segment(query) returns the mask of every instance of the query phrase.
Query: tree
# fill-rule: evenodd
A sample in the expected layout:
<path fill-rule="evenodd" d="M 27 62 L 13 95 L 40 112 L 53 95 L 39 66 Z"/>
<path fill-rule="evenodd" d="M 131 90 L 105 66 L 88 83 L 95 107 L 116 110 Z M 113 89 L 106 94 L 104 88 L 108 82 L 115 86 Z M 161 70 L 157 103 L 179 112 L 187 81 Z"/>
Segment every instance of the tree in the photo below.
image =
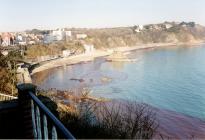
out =
<path fill-rule="evenodd" d="M 0 56 L 0 80 L 1 78 L 0 83 L 0 92 L 6 93 L 9 94 L 15 94 L 16 92 L 16 88 L 15 88 L 17 83 L 16 72 L 16 59 L 20 58 L 19 54 L 17 53 L 19 52 L 11 52 L 7 55 L 9 56 L 3 56 L 1 53 Z"/>

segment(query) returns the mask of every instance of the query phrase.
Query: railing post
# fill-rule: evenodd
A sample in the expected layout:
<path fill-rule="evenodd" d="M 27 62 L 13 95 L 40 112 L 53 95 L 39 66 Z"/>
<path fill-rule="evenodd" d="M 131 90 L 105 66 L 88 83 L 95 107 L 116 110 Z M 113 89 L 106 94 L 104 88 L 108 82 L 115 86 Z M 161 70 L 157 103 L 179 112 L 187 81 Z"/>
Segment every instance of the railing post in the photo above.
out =
<path fill-rule="evenodd" d="M 21 85 L 17 85 L 18 91 L 18 98 L 21 116 L 22 121 L 23 125 L 22 123 L 23 134 L 24 138 L 32 139 L 34 138 L 34 134 L 32 122 L 32 112 L 31 107 L 32 109 L 31 102 L 31 101 L 29 97 L 29 92 L 31 92 L 35 94 L 36 92 L 36 86 L 32 84 L 19 84 Z"/>
<path fill-rule="evenodd" d="M 46 139 L 48 139 L 48 132 L 47 119 L 46 115 L 43 115 L 43 120 L 44 134 L 44 139 L 48 140 Z"/>

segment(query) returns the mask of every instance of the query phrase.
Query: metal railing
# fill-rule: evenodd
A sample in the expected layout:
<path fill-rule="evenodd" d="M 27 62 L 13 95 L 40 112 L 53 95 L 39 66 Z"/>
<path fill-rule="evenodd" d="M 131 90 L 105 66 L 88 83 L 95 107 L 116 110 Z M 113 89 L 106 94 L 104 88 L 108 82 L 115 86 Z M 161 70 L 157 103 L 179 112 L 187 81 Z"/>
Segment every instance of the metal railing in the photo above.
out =
<path fill-rule="evenodd" d="M 7 101 L 15 99 L 17 99 L 17 97 L 5 94 L 0 93 L 0 101 Z"/>
<path fill-rule="evenodd" d="M 75 139 L 74 137 L 65 127 L 50 111 L 35 95 L 34 93 L 30 92 L 29 91 L 29 96 L 31 99 L 31 105 L 32 121 L 34 138 L 37 139 L 58 139 L 58 134 L 64 139 Z"/>

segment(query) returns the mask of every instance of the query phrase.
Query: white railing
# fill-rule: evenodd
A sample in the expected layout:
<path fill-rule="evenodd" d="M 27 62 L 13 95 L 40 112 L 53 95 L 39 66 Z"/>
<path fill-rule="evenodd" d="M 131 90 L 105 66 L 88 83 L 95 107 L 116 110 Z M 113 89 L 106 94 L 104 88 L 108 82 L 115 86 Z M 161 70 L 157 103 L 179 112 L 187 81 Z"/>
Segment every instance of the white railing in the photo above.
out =
<path fill-rule="evenodd" d="M 33 129 L 34 139 L 49 139 L 56 140 L 58 139 L 58 135 L 59 133 L 61 134 L 63 139 L 73 139 L 75 140 L 74 136 L 68 131 L 65 127 L 50 111 L 32 92 L 29 92 L 29 94 L 31 101 L 31 105 L 32 121 Z M 50 130 L 48 126 L 52 127 L 50 128 Z"/>
<path fill-rule="evenodd" d="M 0 94 L 0 101 L 7 101 L 15 99 L 19 98 L 14 96 L 13 96 L 1 93 Z"/>

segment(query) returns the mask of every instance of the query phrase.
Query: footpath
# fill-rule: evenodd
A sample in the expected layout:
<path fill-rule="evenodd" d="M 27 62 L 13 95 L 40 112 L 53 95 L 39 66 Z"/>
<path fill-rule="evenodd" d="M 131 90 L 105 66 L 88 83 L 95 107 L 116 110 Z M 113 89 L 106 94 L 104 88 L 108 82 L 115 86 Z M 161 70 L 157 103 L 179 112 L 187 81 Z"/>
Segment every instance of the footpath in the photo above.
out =
<path fill-rule="evenodd" d="M 28 68 L 18 68 L 17 71 L 17 78 L 18 84 L 27 83 L 32 83 L 32 81 Z"/>

